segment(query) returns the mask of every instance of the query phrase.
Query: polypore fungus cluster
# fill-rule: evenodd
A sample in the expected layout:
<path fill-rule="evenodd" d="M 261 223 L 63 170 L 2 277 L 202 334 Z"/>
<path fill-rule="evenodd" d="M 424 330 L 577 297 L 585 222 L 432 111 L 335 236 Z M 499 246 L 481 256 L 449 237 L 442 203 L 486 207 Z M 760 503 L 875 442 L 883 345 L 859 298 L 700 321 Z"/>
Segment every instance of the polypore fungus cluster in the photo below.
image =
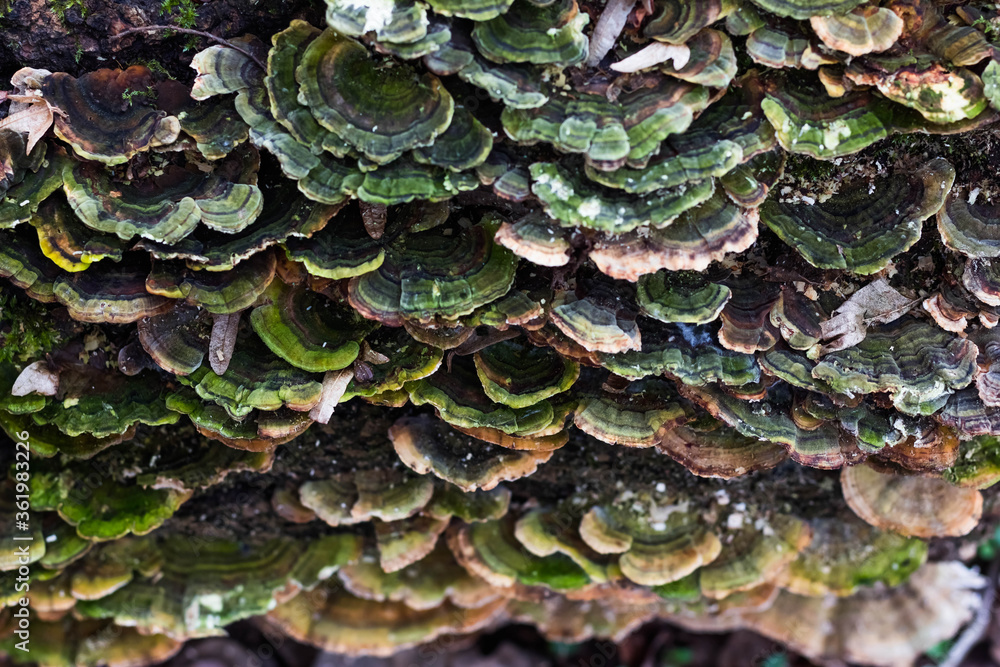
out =
<path fill-rule="evenodd" d="M 17 661 L 12 610 L 26 594 L 34 621 L 31 659 L 45 665 L 150 665 L 242 618 L 333 652 L 379 655 L 512 621 L 532 623 L 554 641 L 619 636 L 656 616 L 696 630 L 754 629 L 812 658 L 900 666 L 958 632 L 980 604 L 984 579 L 958 559 L 996 517 L 988 488 L 1000 479 L 1000 267 L 1000 190 L 995 139 L 1000 100 L 999 14 L 974 3 L 838 0 L 326 0 L 324 26 L 296 20 L 274 36 L 243 36 L 196 53 L 192 87 L 133 66 L 72 75 L 26 68 L 15 73 L 0 131 L 0 417 L 8 472 L 0 486 L 0 647 Z M 25 479 L 30 489 L 30 565 L 19 571 L 15 499 Z M 20 475 L 13 440 L 29 443 L 31 475 Z"/>

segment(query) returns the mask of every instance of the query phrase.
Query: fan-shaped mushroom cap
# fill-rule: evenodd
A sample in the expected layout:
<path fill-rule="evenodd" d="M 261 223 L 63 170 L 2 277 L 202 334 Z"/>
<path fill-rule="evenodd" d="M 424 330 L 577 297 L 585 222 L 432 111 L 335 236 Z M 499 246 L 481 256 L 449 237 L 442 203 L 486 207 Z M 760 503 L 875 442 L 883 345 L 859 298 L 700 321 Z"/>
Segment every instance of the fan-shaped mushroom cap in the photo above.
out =
<path fill-rule="evenodd" d="M 495 64 L 479 54 L 468 34 L 456 31 L 452 23 L 452 40 L 424 57 L 424 63 L 431 71 L 442 76 L 454 74 L 463 80 L 484 90 L 494 99 L 502 100 L 508 108 L 534 108 L 544 104 L 549 100 L 548 89 L 542 80 L 540 69 L 536 66 L 517 64 Z"/>
<path fill-rule="evenodd" d="M 122 259 L 124 245 L 117 237 L 95 233 L 80 223 L 73 210 L 62 197 L 52 197 L 42 203 L 37 214 L 31 217 L 30 223 L 37 230 L 41 252 L 63 270 L 73 272 L 85 270 L 92 264 L 103 259 L 110 259 L 117 262 Z"/>
<path fill-rule="evenodd" d="M 45 151 L 45 159 L 37 166 L 25 172 L 19 182 L 10 186 L 4 199 L 0 201 L 0 229 L 6 229 L 30 220 L 42 202 L 62 186 L 64 169 L 73 163 L 62 148 Z"/>
<path fill-rule="evenodd" d="M 571 246 L 568 233 L 555 221 L 539 213 L 528 215 L 513 223 L 504 222 L 496 232 L 495 241 L 513 251 L 516 255 L 541 266 L 563 266 L 570 261 Z"/>
<path fill-rule="evenodd" d="M 653 274 L 647 274 L 640 277 L 637 284 L 637 296 L 644 313 L 662 322 L 679 322 L 695 324 L 705 324 L 716 319 L 733 294 L 726 285 L 711 282 L 704 275 L 693 272 L 670 272 L 661 270 Z"/>
<path fill-rule="evenodd" d="M 922 653 L 946 638 L 953 636 L 981 604 L 980 595 L 973 591 L 982 587 L 982 577 L 955 561 L 928 564 L 914 573 L 907 584 L 886 591 L 877 589 L 864 590 L 853 596 L 830 601 L 824 598 L 802 597 L 783 591 L 768 609 L 753 613 L 744 613 L 738 623 L 783 643 L 813 659 L 834 659 L 865 664 L 888 666 L 910 664 Z"/>
<path fill-rule="evenodd" d="M 180 129 L 177 118 L 135 99 L 134 93 L 146 93 L 152 82 L 151 73 L 146 67 L 137 65 L 124 70 L 101 69 L 85 74 L 78 79 L 61 72 L 49 75 L 41 83 L 42 96 L 63 113 L 56 114 L 54 130 L 59 137 L 70 144 L 80 157 L 113 165 L 124 163 L 137 153 L 170 143 L 177 139 Z"/>
<path fill-rule="evenodd" d="M 213 173 L 193 172 L 178 168 L 167 170 L 163 176 L 127 185 L 112 182 L 107 172 L 81 163 L 72 168 L 66 167 L 63 174 L 64 188 L 70 206 L 83 223 L 94 230 L 115 234 L 123 240 L 128 240 L 137 235 L 166 244 L 172 244 L 191 234 L 199 223 L 215 230 L 227 233 L 240 232 L 255 220 L 263 208 L 263 195 L 256 185 L 233 182 Z"/>
<path fill-rule="evenodd" d="M 329 26 L 340 33 L 353 36 L 361 36 L 368 32 L 374 32 L 379 40 L 404 43 L 412 42 L 420 39 L 425 35 L 428 22 L 426 6 L 406 0 L 392 0 L 378 5 L 366 3 L 361 5 L 350 0 L 326 0 L 326 19 Z"/>
<path fill-rule="evenodd" d="M 268 451 L 299 436 L 314 423 L 307 412 L 298 412 L 283 408 L 273 411 L 252 411 L 241 420 L 234 420 L 223 406 L 213 403 L 205 403 L 194 389 L 183 387 L 179 390 L 167 396 L 166 403 L 171 410 L 188 416 L 198 432 L 206 437 L 217 440 L 233 448 L 255 452 Z"/>
<path fill-rule="evenodd" d="M 347 590 L 354 596 L 364 599 L 379 601 L 401 602 L 411 609 L 423 610 L 432 609 L 447 601 L 462 609 L 475 609 L 492 602 L 499 597 L 498 592 L 483 581 L 471 575 L 457 563 L 448 548 L 441 541 L 431 553 L 417 562 L 393 573 L 386 573 L 380 568 L 371 555 L 366 554 L 357 562 L 343 566 L 337 574 Z"/>
<path fill-rule="evenodd" d="M 873 107 L 871 95 L 863 91 L 850 93 L 838 98 L 828 98 L 822 90 L 793 89 L 787 86 L 776 88 L 772 86 L 762 104 L 762 108 L 782 147 L 789 152 L 806 154 L 821 159 L 831 159 L 857 152 L 888 136 L 889 129 Z"/>
<path fill-rule="evenodd" d="M 211 324 L 199 309 L 178 302 L 172 309 L 164 314 L 139 320 L 137 327 L 139 340 L 143 348 L 161 368 L 176 375 L 188 375 L 200 366 L 208 350 Z"/>
<path fill-rule="evenodd" d="M 820 268 L 839 268 L 866 275 L 883 269 L 895 255 L 908 249 L 920 238 L 921 222 L 936 213 L 941 208 L 955 178 L 954 168 L 944 159 L 936 158 L 912 173 L 898 173 L 876 184 L 875 194 L 869 194 L 870 189 L 854 184 L 843 184 L 840 193 L 821 203 L 784 203 L 772 197 L 761 206 L 761 220 L 788 244 L 796 248 L 809 263 Z"/>
<path fill-rule="evenodd" d="M 86 617 L 111 618 L 147 632 L 160 632 L 180 640 L 217 635 L 225 625 L 250 616 L 267 613 L 280 601 L 333 575 L 340 566 L 361 556 L 361 543 L 355 535 L 341 534 L 300 541 L 286 537 L 273 538 L 250 545 L 227 539 L 199 540 L 194 542 L 186 536 L 168 535 L 149 545 L 156 561 L 153 567 L 145 566 L 151 576 L 136 577 L 130 584 L 99 600 L 78 602 L 77 611 Z"/>
<path fill-rule="evenodd" d="M 245 89 L 250 85 L 261 80 L 264 74 L 256 63 L 243 52 L 220 45 L 213 45 L 199 52 L 192 59 L 191 66 L 197 73 L 191 92 L 192 99 L 201 101 L 213 96 L 238 92 Z M 254 37 L 241 37 L 234 40 L 252 52 L 262 52 L 265 46 Z"/>
<path fill-rule="evenodd" d="M 494 587 L 517 590 L 524 586 L 537 586 L 556 591 L 578 590 L 590 584 L 591 580 L 585 571 L 568 556 L 562 553 L 554 553 L 548 556 L 537 556 L 528 551 L 515 535 L 515 522 L 513 517 L 508 516 L 501 519 L 468 525 L 453 525 L 446 535 L 449 546 L 457 561 L 472 574 L 485 580 Z"/>
<path fill-rule="evenodd" d="M 708 327 L 682 324 L 658 325 L 648 320 L 643 322 L 643 344 L 641 349 L 611 354 L 600 353 L 599 358 L 601 365 L 618 375 L 631 379 L 666 373 L 679 379 L 684 383 L 699 385 L 711 382 L 719 382 L 734 386 L 759 381 L 760 369 L 753 356 L 724 349 L 715 343 L 713 334 Z"/>
<path fill-rule="evenodd" d="M 786 450 L 777 444 L 742 435 L 734 429 L 710 418 L 702 418 L 694 422 L 675 427 L 666 432 L 656 445 L 658 451 L 669 456 L 697 476 L 707 477 L 732 478 L 775 467 L 787 458 Z"/>
<path fill-rule="evenodd" d="M 432 323 L 437 318 L 456 319 L 506 294 L 512 285 L 517 261 L 513 253 L 492 241 L 500 221 L 488 216 L 477 225 L 458 230 L 440 226 L 429 230 L 400 236 L 397 245 L 390 245 L 385 263 L 369 273 L 353 278 L 349 286 L 349 298 L 352 306 L 364 316 L 391 326 L 399 326 L 406 320 L 422 323 Z"/>
<path fill-rule="evenodd" d="M 913 63 L 900 66 L 898 61 L 886 58 L 869 57 L 864 64 L 854 60 L 845 73 L 846 78 L 859 85 L 874 85 L 887 99 L 915 110 L 929 123 L 944 124 L 976 118 L 989 106 L 984 93 L 984 84 L 977 74 L 965 68 L 948 68 L 930 59 L 916 59 Z"/>
<path fill-rule="evenodd" d="M 89 486 L 82 487 L 82 474 L 79 481 L 46 476 L 39 486 L 37 495 L 43 498 L 46 508 L 56 510 L 64 521 L 76 527 L 77 535 L 92 541 L 103 541 L 116 540 L 129 534 L 144 535 L 161 526 L 191 495 L 191 491 L 163 490 L 144 488 L 137 485 L 125 485 L 112 477 L 106 478 L 95 488 Z"/>
<path fill-rule="evenodd" d="M 798 595 L 821 597 L 829 593 L 839 596 L 848 596 L 865 587 L 880 583 L 890 586 L 896 586 L 906 581 L 913 572 L 923 565 L 927 557 L 927 544 L 919 539 L 906 537 L 873 527 L 846 512 L 842 512 L 833 517 L 810 520 L 813 537 L 809 544 L 788 567 L 781 572 L 775 580 L 782 588 Z"/>
<path fill-rule="evenodd" d="M 420 474 L 430 473 L 457 486 L 467 492 L 479 489 L 488 490 L 495 488 L 500 482 L 517 479 L 531 474 L 552 455 L 552 451 L 512 451 L 495 447 L 459 433 L 439 421 L 428 416 L 400 418 L 389 431 L 389 436 L 397 453 L 404 464 Z"/>
<path fill-rule="evenodd" d="M 275 276 L 276 260 L 273 252 L 265 251 L 253 255 L 233 268 L 225 271 L 206 271 L 189 269 L 178 261 L 156 261 L 145 282 L 145 290 L 151 298 L 155 295 L 172 299 L 185 299 L 189 304 L 201 307 L 213 314 L 226 315 L 241 311 L 252 305 L 266 289 Z"/>
<path fill-rule="evenodd" d="M 199 227 L 192 234 L 173 244 L 165 244 L 150 240 L 141 240 L 133 247 L 146 250 L 156 259 L 183 259 L 189 268 L 213 271 L 226 271 L 273 245 L 298 237 L 310 237 L 323 229 L 339 210 L 340 206 L 319 204 L 295 193 L 293 187 L 285 186 L 269 197 L 258 219 L 240 232 L 230 234 L 212 231 Z"/>
<path fill-rule="evenodd" d="M 735 8 L 735 4 L 722 0 L 708 0 L 697 5 L 677 0 L 668 0 L 657 4 L 658 12 L 647 24 L 643 32 L 644 36 L 671 44 L 684 44 L 706 27 L 725 17 Z"/>
<path fill-rule="evenodd" d="M 849 395 L 885 391 L 889 392 L 897 409 L 907 414 L 929 414 L 942 407 L 950 394 L 969 385 L 975 373 L 978 348 L 966 339 L 958 338 L 936 327 L 911 317 L 905 317 L 870 330 L 865 339 L 853 347 L 829 353 L 813 369 L 813 377 L 826 382 L 837 392 Z"/>
<path fill-rule="evenodd" d="M 419 75 L 404 64 L 387 70 L 378 69 L 365 48 L 359 43 L 332 30 L 327 30 L 313 40 L 306 49 L 296 72 L 301 97 L 320 124 L 379 164 L 393 160 L 409 149 L 430 145 L 448 126 L 452 119 L 454 102 L 437 78 L 430 74 Z M 371 94 L 372 90 L 379 90 L 377 97 Z"/>
<path fill-rule="evenodd" d="M 406 388 L 413 403 L 417 405 L 430 404 L 436 408 L 440 417 L 453 426 L 470 429 L 483 428 L 497 429 L 510 435 L 521 436 L 532 435 L 551 426 L 554 415 L 553 404 L 548 400 L 542 400 L 525 408 L 513 408 L 493 401 L 485 394 L 472 362 L 456 357 L 449 372 L 438 372 L 426 378 L 409 383 Z"/>
<path fill-rule="evenodd" d="M 783 287 L 779 296 L 770 313 L 770 323 L 778 328 L 790 348 L 797 350 L 808 350 L 820 341 L 822 337 L 821 321 L 822 313 L 817 304 L 798 292 Z"/>
<path fill-rule="evenodd" d="M 249 127 L 238 114 L 231 100 L 220 100 L 210 103 L 192 104 L 178 114 L 181 131 L 195 140 L 197 150 L 208 160 L 218 160 L 226 156 L 249 138 Z"/>
<path fill-rule="evenodd" d="M 703 595 L 712 599 L 722 599 L 734 593 L 751 590 L 772 580 L 788 567 L 809 544 L 812 538 L 812 532 L 808 523 L 788 515 L 777 514 L 761 519 L 752 526 L 742 528 L 727 536 L 727 541 L 720 556 L 698 572 L 700 589 Z"/>
<path fill-rule="evenodd" d="M 853 9 L 850 13 L 810 17 L 810 24 L 813 30 L 828 47 L 845 52 L 852 56 L 861 56 L 868 53 L 885 51 L 893 45 L 903 32 L 904 21 L 890 9 L 870 6 Z"/>
<path fill-rule="evenodd" d="M 420 561 L 433 551 L 441 535 L 449 525 L 450 517 L 437 517 L 427 514 L 419 513 L 412 516 L 390 521 L 374 521 L 376 543 L 378 548 L 380 569 L 388 573 L 394 573 Z"/>
<path fill-rule="evenodd" d="M 681 213 L 670 225 L 663 229 L 641 230 L 599 240 L 589 256 L 600 270 L 615 278 L 636 281 L 641 274 L 653 273 L 664 268 L 672 271 L 687 270 L 703 271 L 714 261 L 722 260 L 728 252 L 739 252 L 747 249 L 756 241 L 758 232 L 758 215 L 756 209 L 741 209 L 730 200 L 720 188 L 702 203 Z"/>
<path fill-rule="evenodd" d="M 749 273 L 732 277 L 724 281 L 730 290 L 732 296 L 726 303 L 720 313 L 722 324 L 718 334 L 719 343 L 725 348 L 750 354 L 772 348 L 778 340 L 778 331 L 770 322 L 770 311 L 780 295 L 780 289 L 776 284 L 762 281 L 759 276 Z"/>
<path fill-rule="evenodd" d="M 443 635 L 469 633 L 488 625 L 502 612 L 506 600 L 500 599 L 472 609 L 463 609 L 447 601 L 436 607 L 420 610 L 411 608 L 403 602 L 362 600 L 333 585 L 325 584 L 314 590 L 303 593 L 269 612 L 267 622 L 296 639 L 329 651 L 351 655 L 389 656 L 405 648 L 427 642 Z"/>
<path fill-rule="evenodd" d="M 293 20 L 287 29 L 277 33 L 272 38 L 272 47 L 268 53 L 268 74 L 263 78 L 270 103 L 270 111 L 275 121 L 287 130 L 297 142 L 309 148 L 310 152 L 318 155 L 324 149 L 339 157 L 346 155 L 348 146 L 342 139 L 317 123 L 308 106 L 299 101 L 297 93 L 296 70 L 301 62 L 305 47 L 321 34 L 320 30 L 303 21 Z"/>
<path fill-rule="evenodd" d="M 755 5 L 771 13 L 800 20 L 808 19 L 813 16 L 823 16 L 833 14 L 842 14 L 850 11 L 861 4 L 863 0 L 752 0 Z"/>
<path fill-rule="evenodd" d="M 74 437 L 87 434 L 100 438 L 123 433 L 135 423 L 140 422 L 150 425 L 175 424 L 179 416 L 166 408 L 160 380 L 148 373 L 130 377 L 123 374 L 96 371 L 86 367 L 64 372 L 61 376 L 59 400 L 32 414 L 34 421 L 39 425 L 51 424 L 67 435 Z"/>
<path fill-rule="evenodd" d="M 548 163 L 535 163 L 531 167 L 533 193 L 540 199 L 547 213 L 566 227 L 580 227 L 616 234 L 632 231 L 638 227 L 647 225 L 657 228 L 667 227 L 682 213 L 708 200 L 714 191 L 714 181 L 706 180 L 676 187 L 666 191 L 656 191 L 638 199 L 634 196 L 601 189 L 593 183 L 571 174 L 559 165 Z"/>
<path fill-rule="evenodd" d="M 662 64 L 659 68 L 663 73 L 691 83 L 717 88 L 726 88 L 732 81 L 737 71 L 736 55 L 729 37 L 725 32 L 705 27 L 685 43 L 690 53 L 687 63 L 682 67 L 676 67 L 673 62 Z"/>
<path fill-rule="evenodd" d="M 279 281 L 274 281 L 266 294 L 269 303 L 257 307 L 251 313 L 250 321 L 256 333 L 274 353 L 293 365 L 306 371 L 318 373 L 346 368 L 359 356 L 361 340 L 372 327 L 354 313 L 337 307 L 333 302 L 301 286 L 291 287 Z"/>
<path fill-rule="evenodd" d="M 619 642 L 639 626 L 661 612 L 660 606 L 653 602 L 619 598 L 615 596 L 593 600 L 578 601 L 568 599 L 564 596 L 556 595 L 540 600 L 511 600 L 508 606 L 508 612 L 514 620 L 535 625 L 544 636 L 551 641 L 572 643 L 581 642 L 597 636 Z"/>
<path fill-rule="evenodd" d="M 798 68 L 815 69 L 819 66 L 838 63 L 837 59 L 828 55 L 816 45 L 816 40 L 800 25 L 785 23 L 766 24 L 754 30 L 747 38 L 746 47 L 747 54 L 757 63 L 776 69 L 785 68 Z"/>
<path fill-rule="evenodd" d="M 991 258 L 981 259 L 968 259 L 962 278 L 962 283 L 977 299 L 991 306 L 1000 306 L 1000 262 L 995 264 Z"/>
<path fill-rule="evenodd" d="M 975 201 L 971 196 L 953 189 L 944 205 L 937 213 L 937 225 L 943 241 L 950 248 L 973 258 L 990 258 L 1000 256 L 1000 213 L 995 206 L 984 203 L 979 204 L 971 203 Z"/>
<path fill-rule="evenodd" d="M 418 162 L 427 163 L 457 172 L 474 168 L 485 161 L 493 146 L 493 138 L 489 130 L 481 123 L 463 106 L 456 106 L 452 120 L 447 129 L 437 137 L 431 147 L 414 149 L 414 157 Z"/>
<path fill-rule="evenodd" d="M 574 418 L 574 423 L 578 428 L 604 442 L 635 447 L 649 447 L 654 445 L 668 432 L 676 426 L 687 421 L 692 410 L 678 395 L 672 382 L 656 378 L 647 378 L 629 383 L 623 390 L 614 392 L 605 390 L 594 396 L 583 396 Z"/>
<path fill-rule="evenodd" d="M 777 397 L 755 405 L 728 394 L 711 385 L 702 387 L 685 386 L 682 393 L 706 409 L 710 414 L 736 429 L 744 435 L 779 444 L 786 448 L 791 458 L 803 465 L 828 469 L 841 467 L 850 457 L 853 443 L 841 433 L 837 427 L 829 423 L 821 423 L 808 430 L 797 425 L 788 413 L 788 408 L 777 403 Z"/>
<path fill-rule="evenodd" d="M 85 322 L 129 323 L 140 319 L 165 313 L 172 308 L 172 300 L 149 292 L 145 284 L 148 268 L 140 260 L 102 267 L 98 270 L 64 274 L 53 280 L 53 294 L 60 303 L 66 306 L 74 319 Z"/>
<path fill-rule="evenodd" d="M 436 13 L 446 16 L 452 16 L 469 19 L 475 21 L 485 21 L 504 13 L 510 8 L 513 0 L 429 0 L 428 4 Z"/>
<path fill-rule="evenodd" d="M 345 401 L 354 396 L 376 397 L 380 394 L 388 394 L 401 390 L 406 383 L 419 380 L 432 374 L 438 369 L 442 361 L 443 353 L 440 349 L 416 341 L 403 330 L 384 327 L 375 331 L 366 338 L 365 343 L 369 351 L 367 355 L 363 352 L 362 360 L 366 363 L 372 372 L 371 378 L 361 378 L 356 374 L 341 401 Z"/>
<path fill-rule="evenodd" d="M 300 500 L 304 506 L 316 512 L 317 516 L 332 526 L 349 525 L 376 518 L 384 522 L 396 521 L 410 517 L 420 511 L 430 501 L 434 491 L 433 478 L 417 475 L 404 468 L 403 470 L 389 470 L 371 469 L 355 474 L 339 474 L 331 479 L 307 482 L 300 487 Z"/>
<path fill-rule="evenodd" d="M 945 471 L 944 476 L 949 482 L 958 486 L 987 489 L 1000 480 L 1000 441 L 995 436 L 983 435 L 961 442 L 957 460 Z"/>
<path fill-rule="evenodd" d="M 474 354 L 474 363 L 486 394 L 493 400 L 515 408 L 524 408 L 569 389 L 579 376 L 579 365 L 553 353 L 551 349 L 535 347 L 522 338 L 496 342 Z"/>
<path fill-rule="evenodd" d="M 688 511 L 688 503 L 674 498 L 635 497 L 628 502 L 594 507 L 583 516 L 580 526 L 580 534 L 586 544 L 599 553 L 620 553 L 618 564 L 625 577 L 642 585 L 661 585 L 676 581 L 715 560 L 721 552 L 722 545 L 717 535 L 703 526 L 695 513 Z"/>
<path fill-rule="evenodd" d="M 254 409 L 272 411 L 285 406 L 297 411 L 307 412 L 319 402 L 322 386 L 319 376 L 305 372 L 274 355 L 258 341 L 252 338 L 243 338 L 238 341 L 229 364 L 224 373 L 218 374 L 206 366 L 202 366 L 186 377 L 182 378 L 183 383 L 194 388 L 201 398 L 222 406 L 231 418 L 239 420 L 250 414 Z"/>
<path fill-rule="evenodd" d="M 734 202 L 744 208 L 755 208 L 760 206 L 766 199 L 771 190 L 783 174 L 787 155 L 783 150 L 777 149 L 756 155 L 719 178 L 719 183 Z"/>
<path fill-rule="evenodd" d="M 867 465 L 845 467 L 841 474 L 841 483 L 845 500 L 854 512 L 872 526 L 915 537 L 958 536 L 968 534 L 978 523 L 982 512 L 983 496 L 977 489 L 955 487 L 941 478 L 904 475 L 878 471 Z"/>
<path fill-rule="evenodd" d="M 589 15 L 579 11 L 576 0 L 556 0 L 541 5 L 530 0 L 516 0 L 507 12 L 487 21 L 477 23 L 472 32 L 472 37 L 479 51 L 488 59 L 498 63 L 524 62 L 538 64 L 557 64 L 568 66 L 583 62 L 588 56 L 588 41 L 582 30 L 589 21 Z"/>

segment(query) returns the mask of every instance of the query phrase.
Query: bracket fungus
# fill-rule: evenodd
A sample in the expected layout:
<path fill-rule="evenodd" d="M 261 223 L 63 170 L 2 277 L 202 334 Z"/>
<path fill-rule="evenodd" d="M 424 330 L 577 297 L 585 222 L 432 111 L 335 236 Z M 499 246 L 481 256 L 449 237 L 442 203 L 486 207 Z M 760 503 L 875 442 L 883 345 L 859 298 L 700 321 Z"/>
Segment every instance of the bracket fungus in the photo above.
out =
<path fill-rule="evenodd" d="M 761 206 L 761 220 L 783 240 L 797 249 L 809 263 L 820 268 L 845 269 L 865 275 L 880 271 L 899 253 L 909 249 L 920 237 L 922 222 L 940 211 L 955 179 L 954 169 L 945 159 L 937 158 L 908 174 L 897 173 L 885 181 L 868 188 L 856 183 L 844 183 L 841 191 L 820 204 L 786 204 L 772 197 Z"/>
<path fill-rule="evenodd" d="M 103 69 L 88 73 L 78 78 L 59 72 L 44 77 L 39 86 L 43 99 L 60 111 L 55 117 L 54 132 L 71 146 L 77 155 L 109 165 L 122 164 L 137 153 L 172 143 L 178 136 L 181 127 L 178 119 L 152 106 L 133 99 L 136 93 L 147 94 L 152 82 L 150 69 L 136 65 L 124 70 Z"/>
<path fill-rule="evenodd" d="M 334 653 L 384 655 L 514 622 L 532 623 L 548 642 L 616 638 L 654 617 L 698 630 L 751 628 L 813 659 L 899 666 L 955 634 L 983 599 L 965 562 L 996 528 L 1000 467 L 1000 374 L 995 333 L 1000 315 L 1000 231 L 995 171 L 1000 92 L 995 10 L 978 3 L 919 0 L 621 0 L 326 0 L 319 14 L 277 5 L 265 24 L 255 12 L 239 25 L 278 27 L 274 35 L 225 36 L 192 57 L 192 86 L 141 66 L 66 73 L 24 67 L 13 75 L 0 116 L 0 433 L 7 442 L 0 519 L 0 662 L 15 652 L 8 607 L 20 606 L 13 508 L 31 514 L 28 604 L 41 663 L 151 665 L 192 639 L 219 635 L 240 620 Z M 25 448 L 34 455 L 29 480 L 13 458 Z M 27 511 L 17 507 L 18 484 L 31 487 Z"/>

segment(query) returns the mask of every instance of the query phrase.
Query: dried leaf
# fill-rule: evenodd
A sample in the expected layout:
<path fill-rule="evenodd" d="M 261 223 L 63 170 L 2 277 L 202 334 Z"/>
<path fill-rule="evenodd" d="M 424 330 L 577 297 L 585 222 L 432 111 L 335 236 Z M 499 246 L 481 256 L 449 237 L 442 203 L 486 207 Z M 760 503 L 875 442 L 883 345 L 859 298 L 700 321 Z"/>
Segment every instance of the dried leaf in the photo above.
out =
<path fill-rule="evenodd" d="M 868 326 L 877 323 L 887 323 L 899 318 L 917 304 L 918 300 L 907 298 L 894 289 L 882 278 L 857 291 L 833 313 L 832 317 L 821 324 L 821 337 L 828 344 L 813 347 L 810 356 L 821 356 L 831 352 L 854 346 L 865 338 Z"/>
<path fill-rule="evenodd" d="M 336 407 L 354 376 L 353 368 L 349 367 L 338 371 L 329 371 L 325 373 L 319 403 L 309 411 L 309 415 L 314 421 L 324 424 L 328 423 Z"/>
<path fill-rule="evenodd" d="M 653 42 L 639 51 L 610 66 L 615 71 L 625 73 L 632 73 L 656 66 L 670 60 L 675 71 L 679 70 L 686 66 L 690 58 L 690 48 L 686 45 L 674 45 L 657 42 Z"/>
<path fill-rule="evenodd" d="M 27 107 L 0 120 L 0 129 L 8 129 L 27 134 L 26 152 L 30 153 L 34 146 L 45 134 L 54 122 L 54 115 L 53 108 L 44 100 L 39 97 L 29 96 L 19 96 L 9 95 L 8 98 L 14 101 L 27 103 Z"/>
<path fill-rule="evenodd" d="M 225 373 L 230 362 L 235 346 L 239 325 L 241 312 L 222 315 L 215 315 L 209 345 L 209 355 L 211 368 L 216 374 L 221 375 Z"/>
<path fill-rule="evenodd" d="M 48 365 L 43 359 L 28 365 L 19 375 L 13 385 L 11 395 L 20 397 L 33 393 L 48 396 L 54 396 L 58 392 L 59 380 L 59 374 L 49 369 Z"/>

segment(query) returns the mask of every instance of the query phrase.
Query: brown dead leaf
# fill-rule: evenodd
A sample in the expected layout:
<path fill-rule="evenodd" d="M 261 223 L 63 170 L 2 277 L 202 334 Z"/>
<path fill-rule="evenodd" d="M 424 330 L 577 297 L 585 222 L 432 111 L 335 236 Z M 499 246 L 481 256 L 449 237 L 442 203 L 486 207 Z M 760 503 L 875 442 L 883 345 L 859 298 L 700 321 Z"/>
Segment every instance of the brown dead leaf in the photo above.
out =
<path fill-rule="evenodd" d="M 876 323 L 887 323 L 899 318 L 917 304 L 918 300 L 907 298 L 894 289 L 882 278 L 860 289 L 836 309 L 830 319 L 821 323 L 822 339 L 828 342 L 822 346 L 815 346 L 809 356 L 814 356 L 816 352 L 821 356 L 831 352 L 854 346 L 866 337 L 867 327 Z"/>
<path fill-rule="evenodd" d="M 0 120 L 0 129 L 7 129 L 27 134 L 26 152 L 30 153 L 36 144 L 45 134 L 54 122 L 54 110 L 45 100 L 38 96 L 30 95 L 8 95 L 8 99 L 24 104 L 25 107 Z"/>

